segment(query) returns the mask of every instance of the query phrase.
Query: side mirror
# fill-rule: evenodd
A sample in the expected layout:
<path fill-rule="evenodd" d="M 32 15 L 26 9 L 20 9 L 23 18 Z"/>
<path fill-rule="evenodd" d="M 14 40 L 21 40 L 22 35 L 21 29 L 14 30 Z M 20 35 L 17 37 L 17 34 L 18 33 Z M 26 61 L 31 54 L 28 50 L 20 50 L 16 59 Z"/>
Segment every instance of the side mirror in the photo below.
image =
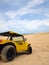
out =
<path fill-rule="evenodd" d="M 27 41 L 27 38 L 24 38 L 24 41 Z"/>

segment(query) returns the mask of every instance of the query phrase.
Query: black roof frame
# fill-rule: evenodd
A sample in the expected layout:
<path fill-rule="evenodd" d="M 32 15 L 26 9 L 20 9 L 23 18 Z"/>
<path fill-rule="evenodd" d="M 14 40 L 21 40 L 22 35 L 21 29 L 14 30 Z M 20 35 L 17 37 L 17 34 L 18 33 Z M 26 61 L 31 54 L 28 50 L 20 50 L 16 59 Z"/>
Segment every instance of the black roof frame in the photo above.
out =
<path fill-rule="evenodd" d="M 10 31 L 8 31 L 6 32 L 0 33 L 0 35 L 5 36 L 13 36 L 11 37 L 16 36 L 24 36 L 20 34 L 13 32 L 15 33 L 10 33 Z"/>

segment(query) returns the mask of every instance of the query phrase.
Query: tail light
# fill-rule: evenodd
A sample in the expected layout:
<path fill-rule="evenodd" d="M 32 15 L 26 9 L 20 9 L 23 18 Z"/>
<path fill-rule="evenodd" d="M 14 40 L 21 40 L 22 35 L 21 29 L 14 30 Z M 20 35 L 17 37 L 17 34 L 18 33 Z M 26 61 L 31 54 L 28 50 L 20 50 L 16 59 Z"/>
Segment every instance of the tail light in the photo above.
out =
<path fill-rule="evenodd" d="M 2 40 L 0 40 L 0 43 L 4 41 Z"/>

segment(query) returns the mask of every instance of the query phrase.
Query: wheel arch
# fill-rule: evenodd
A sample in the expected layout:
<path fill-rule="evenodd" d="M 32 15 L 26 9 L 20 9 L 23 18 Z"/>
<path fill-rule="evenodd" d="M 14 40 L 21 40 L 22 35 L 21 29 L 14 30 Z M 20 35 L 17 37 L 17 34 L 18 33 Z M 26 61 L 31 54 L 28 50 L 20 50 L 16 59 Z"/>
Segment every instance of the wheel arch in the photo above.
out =
<path fill-rule="evenodd" d="M 7 46 L 5 45 L 10 45 L 14 46 L 15 50 L 16 48 L 16 47 L 14 43 L 13 42 L 9 42 L 4 45 Z"/>
<path fill-rule="evenodd" d="M 16 47 L 14 43 L 10 42 L 3 44 L 2 47 L 1 52 L 2 50 L 5 46 L 10 45 L 14 46 L 15 50 L 16 48 Z"/>

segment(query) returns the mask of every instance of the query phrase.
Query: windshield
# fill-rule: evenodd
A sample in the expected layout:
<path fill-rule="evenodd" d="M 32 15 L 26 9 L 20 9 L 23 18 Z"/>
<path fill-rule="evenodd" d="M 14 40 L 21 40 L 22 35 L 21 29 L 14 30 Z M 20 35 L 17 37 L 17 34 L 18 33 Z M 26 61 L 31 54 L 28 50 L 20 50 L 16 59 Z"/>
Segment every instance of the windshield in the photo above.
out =
<path fill-rule="evenodd" d="M 12 40 L 15 41 L 23 41 L 23 37 L 21 36 L 17 36 L 19 37 L 13 37 Z"/>

